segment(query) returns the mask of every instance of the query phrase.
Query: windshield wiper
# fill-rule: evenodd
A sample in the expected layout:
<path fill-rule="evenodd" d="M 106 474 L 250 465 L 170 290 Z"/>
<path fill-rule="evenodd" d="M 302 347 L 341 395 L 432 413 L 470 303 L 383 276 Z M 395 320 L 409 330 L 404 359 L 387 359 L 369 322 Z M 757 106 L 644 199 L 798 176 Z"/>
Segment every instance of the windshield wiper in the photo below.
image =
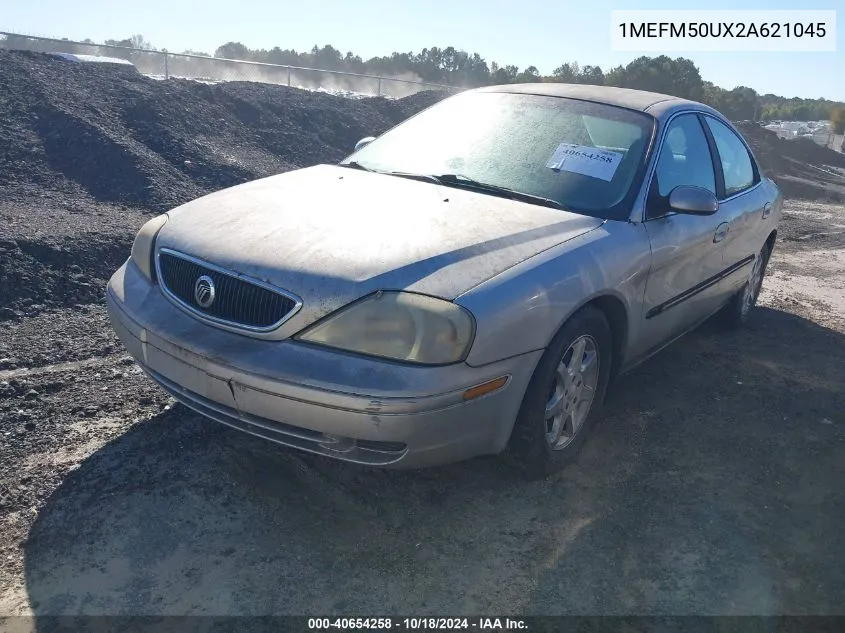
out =
<path fill-rule="evenodd" d="M 420 173 L 393 171 L 385 171 L 368 167 L 356 161 L 348 161 L 350 162 L 339 163 L 338 166 L 361 170 L 369 172 L 407 178 L 429 182 L 439 183 L 437 177 Z"/>
<path fill-rule="evenodd" d="M 394 171 L 385 171 L 369 168 L 355 161 L 338 164 L 345 167 L 366 171 L 438 184 L 445 186 L 475 190 L 510 199 L 566 211 L 571 210 L 556 200 L 533 194 L 522 192 L 505 187 L 481 182 L 460 174 L 447 174 L 437 175 L 421 173 Z"/>
<path fill-rule="evenodd" d="M 350 161 L 345 163 L 339 163 L 339 166 L 361 170 L 369 172 L 406 178 L 439 184 L 441 183 L 436 176 L 418 173 L 395 171 L 385 171 L 371 168 L 363 165 L 356 161 Z"/>
<path fill-rule="evenodd" d="M 428 177 L 441 185 L 476 190 L 511 199 L 566 211 L 570 210 L 556 200 L 533 194 L 522 192 L 505 187 L 481 182 L 460 174 L 444 174 Z"/>
<path fill-rule="evenodd" d="M 348 162 L 338 164 L 339 166 L 349 168 L 361 170 L 371 172 L 377 171 L 367 167 L 356 161 L 350 161 Z"/>
<path fill-rule="evenodd" d="M 438 176 L 431 175 L 420 173 L 393 171 L 389 171 L 385 172 L 381 172 L 390 175 L 405 178 L 427 182 L 431 182 L 437 184 L 442 184 Z"/>
<path fill-rule="evenodd" d="M 385 171 L 365 166 L 355 160 L 343 163 L 339 163 L 338 166 L 361 170 L 369 172 L 387 175 L 440 184 L 440 180 L 436 176 L 419 173 L 395 171 Z"/>

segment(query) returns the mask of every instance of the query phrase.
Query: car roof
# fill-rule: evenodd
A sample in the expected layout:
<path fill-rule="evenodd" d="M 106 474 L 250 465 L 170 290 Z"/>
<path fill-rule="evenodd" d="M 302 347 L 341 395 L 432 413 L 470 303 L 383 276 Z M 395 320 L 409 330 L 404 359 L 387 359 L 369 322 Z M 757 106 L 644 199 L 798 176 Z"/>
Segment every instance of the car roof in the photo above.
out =
<path fill-rule="evenodd" d="M 521 83 L 484 87 L 473 90 L 473 92 L 492 92 L 524 94 L 571 98 L 607 104 L 650 113 L 657 117 L 678 109 L 696 109 L 715 113 L 713 109 L 701 103 L 664 94 L 619 87 L 592 85 L 557 83 Z"/>

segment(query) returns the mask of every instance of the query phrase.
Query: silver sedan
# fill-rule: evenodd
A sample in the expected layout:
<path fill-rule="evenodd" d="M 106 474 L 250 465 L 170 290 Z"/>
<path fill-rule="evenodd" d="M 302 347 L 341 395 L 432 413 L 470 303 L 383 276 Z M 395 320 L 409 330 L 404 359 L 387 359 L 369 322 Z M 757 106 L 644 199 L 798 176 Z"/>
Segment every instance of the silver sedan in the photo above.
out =
<path fill-rule="evenodd" d="M 552 84 L 524 84 L 478 89 L 450 97 L 375 138 L 363 139 L 341 164 L 314 166 L 236 186 L 190 202 L 147 222 L 137 234 L 129 260 L 111 277 L 107 292 L 112 326 L 143 369 L 179 401 L 214 420 L 281 444 L 365 465 L 415 467 L 507 451 L 534 477 L 550 473 L 571 461 L 598 415 L 609 382 L 716 313 L 729 325 L 742 325 L 752 312 L 775 241 L 783 201 L 777 186 L 761 172 L 745 140 L 723 116 L 705 105 L 659 94 L 617 88 Z"/>

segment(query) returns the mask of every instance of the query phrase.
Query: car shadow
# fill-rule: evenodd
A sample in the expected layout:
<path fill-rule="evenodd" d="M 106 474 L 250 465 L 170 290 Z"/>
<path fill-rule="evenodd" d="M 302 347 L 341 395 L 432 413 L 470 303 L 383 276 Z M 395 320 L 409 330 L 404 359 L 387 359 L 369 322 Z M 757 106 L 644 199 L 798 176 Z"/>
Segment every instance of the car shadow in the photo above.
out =
<path fill-rule="evenodd" d="M 25 545 L 25 581 L 34 614 L 421 614 L 493 613 L 574 614 L 756 614 L 841 612 L 845 601 L 845 568 L 840 564 L 845 538 L 845 384 L 845 336 L 787 312 L 760 307 L 753 324 L 743 331 L 721 332 L 709 323 L 618 380 L 577 462 L 549 480 L 528 482 L 495 456 L 421 471 L 388 471 L 359 467 L 276 447 L 203 419 L 180 406 L 143 422 L 101 448 L 65 478 L 41 510 Z"/>

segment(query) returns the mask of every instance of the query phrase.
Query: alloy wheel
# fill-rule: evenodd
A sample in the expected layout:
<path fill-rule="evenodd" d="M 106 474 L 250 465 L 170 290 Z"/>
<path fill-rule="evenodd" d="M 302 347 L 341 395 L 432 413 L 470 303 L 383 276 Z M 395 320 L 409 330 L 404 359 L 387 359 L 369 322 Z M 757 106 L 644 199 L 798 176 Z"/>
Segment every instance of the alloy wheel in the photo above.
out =
<path fill-rule="evenodd" d="M 546 441 L 552 450 L 561 450 L 571 443 L 587 417 L 594 399 L 599 378 L 599 366 L 600 360 L 595 340 L 590 335 L 584 335 L 575 339 L 565 352 L 556 369 L 553 383 L 545 410 Z"/>
<path fill-rule="evenodd" d="M 764 274 L 765 258 L 765 249 L 758 254 L 755 260 L 754 265 L 743 293 L 741 310 L 743 315 L 747 314 L 754 305 L 761 289 Z"/>

